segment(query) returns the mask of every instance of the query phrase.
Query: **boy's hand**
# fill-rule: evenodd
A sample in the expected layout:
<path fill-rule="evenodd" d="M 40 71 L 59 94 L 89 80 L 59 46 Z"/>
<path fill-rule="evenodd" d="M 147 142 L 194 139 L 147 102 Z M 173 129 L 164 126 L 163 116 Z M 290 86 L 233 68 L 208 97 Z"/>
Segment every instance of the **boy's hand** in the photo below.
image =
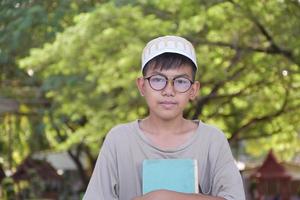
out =
<path fill-rule="evenodd" d="M 224 198 L 208 196 L 204 195 L 196 194 L 188 194 L 180 193 L 172 191 L 166 190 L 159 190 L 151 192 L 150 192 L 142 196 L 134 198 L 133 200 L 225 200 Z"/>
<path fill-rule="evenodd" d="M 157 191 L 150 192 L 142 196 L 137 197 L 132 200 L 165 200 L 170 199 L 169 193 L 173 193 L 173 192 L 165 190 L 155 190 Z"/>

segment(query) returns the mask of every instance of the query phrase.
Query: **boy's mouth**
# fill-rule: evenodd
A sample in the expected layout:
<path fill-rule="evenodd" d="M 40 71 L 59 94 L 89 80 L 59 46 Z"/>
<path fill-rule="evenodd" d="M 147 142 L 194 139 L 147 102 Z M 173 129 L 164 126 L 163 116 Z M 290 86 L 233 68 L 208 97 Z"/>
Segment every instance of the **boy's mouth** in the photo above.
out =
<path fill-rule="evenodd" d="M 165 108 L 168 109 L 169 109 L 177 105 L 177 102 L 173 101 L 163 101 L 159 102 L 159 104 L 160 105 Z"/>

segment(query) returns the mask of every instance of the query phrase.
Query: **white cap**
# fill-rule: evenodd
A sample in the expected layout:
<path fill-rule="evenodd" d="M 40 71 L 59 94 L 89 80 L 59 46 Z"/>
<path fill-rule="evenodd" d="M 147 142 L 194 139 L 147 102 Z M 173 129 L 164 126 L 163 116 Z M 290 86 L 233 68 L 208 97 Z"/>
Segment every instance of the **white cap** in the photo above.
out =
<path fill-rule="evenodd" d="M 142 56 L 142 64 L 141 69 L 143 70 L 147 62 L 148 62 L 155 57 L 164 53 L 175 53 L 180 54 L 187 57 L 188 58 L 195 64 L 196 68 L 197 68 L 196 56 L 194 48 L 192 44 L 187 40 L 181 37 L 177 36 L 162 36 L 164 37 L 159 37 L 154 39 L 147 43 L 147 44 L 143 51 Z"/>

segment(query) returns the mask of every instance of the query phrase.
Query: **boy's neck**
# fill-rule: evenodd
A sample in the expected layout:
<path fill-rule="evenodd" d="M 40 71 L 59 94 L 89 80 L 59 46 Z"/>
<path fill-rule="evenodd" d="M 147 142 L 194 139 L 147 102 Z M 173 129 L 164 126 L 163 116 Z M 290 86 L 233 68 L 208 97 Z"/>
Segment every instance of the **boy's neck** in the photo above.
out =
<path fill-rule="evenodd" d="M 167 135 L 175 135 L 187 132 L 190 129 L 187 124 L 191 123 L 190 122 L 182 117 L 171 120 L 166 120 L 160 119 L 153 117 L 149 116 L 143 120 L 142 121 L 142 125 L 143 129 L 149 133 L 157 135 L 162 135 L 160 134 Z"/>

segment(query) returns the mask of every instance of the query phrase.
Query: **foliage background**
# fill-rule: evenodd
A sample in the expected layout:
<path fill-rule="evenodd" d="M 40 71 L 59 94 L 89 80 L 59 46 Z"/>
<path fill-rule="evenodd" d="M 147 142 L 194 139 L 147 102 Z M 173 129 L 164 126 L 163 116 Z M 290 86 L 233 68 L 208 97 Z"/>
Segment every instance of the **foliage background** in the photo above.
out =
<path fill-rule="evenodd" d="M 291 160 L 300 152 L 299 118 L 300 114 L 300 70 L 300 2 L 295 0 L 258 1 L 246 0 L 216 0 L 210 1 L 200 0 L 175 0 L 87 1 L 10 1 L 2 0 L 0 14 L 0 59 L 1 75 L 0 98 L 0 158 L 5 168 L 13 169 L 23 159 L 28 155 L 40 151 L 66 151 L 71 155 L 79 170 L 83 183 L 87 183 L 88 178 L 82 167 L 79 157 L 84 154 L 89 158 L 90 166 L 94 163 L 106 133 L 116 124 L 130 121 L 148 115 L 145 103 L 136 90 L 135 80 L 140 74 L 140 54 L 146 42 L 155 37 L 168 34 L 184 36 L 196 46 L 199 68 L 197 78 L 201 83 L 201 90 L 198 98 L 188 106 L 184 115 L 191 119 L 200 119 L 205 122 L 215 124 L 224 131 L 230 142 L 234 155 L 238 158 L 246 156 L 253 160 L 261 158 L 272 148 L 280 159 Z"/>

